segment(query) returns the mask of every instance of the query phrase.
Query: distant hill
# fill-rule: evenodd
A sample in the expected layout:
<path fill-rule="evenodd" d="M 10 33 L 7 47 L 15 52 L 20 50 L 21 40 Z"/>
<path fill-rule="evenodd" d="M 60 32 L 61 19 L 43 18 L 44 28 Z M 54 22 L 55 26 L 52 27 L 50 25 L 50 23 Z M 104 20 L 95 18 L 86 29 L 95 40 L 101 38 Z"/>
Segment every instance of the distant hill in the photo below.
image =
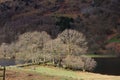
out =
<path fill-rule="evenodd" d="M 97 52 L 103 53 L 106 49 L 105 45 L 107 45 L 110 43 L 106 43 L 107 41 L 112 39 L 113 37 L 118 36 L 120 35 L 120 1 L 118 0 L 0 0 L 0 43 L 6 42 L 4 43 L 9 43 L 13 42 L 17 40 L 18 36 L 26 32 L 33 31 L 45 31 L 51 35 L 51 37 L 55 38 L 61 31 L 59 30 L 55 27 L 60 25 L 56 25 L 56 17 L 58 18 L 63 16 L 66 17 L 71 18 L 75 21 L 71 24 L 70 23 L 72 29 L 75 29 L 79 31 L 84 33 L 87 37 L 89 44 L 92 50 L 93 49 L 97 47 Z M 57 34 L 53 34 L 54 30 L 58 32 Z M 119 41 L 115 43 L 119 44 Z"/>

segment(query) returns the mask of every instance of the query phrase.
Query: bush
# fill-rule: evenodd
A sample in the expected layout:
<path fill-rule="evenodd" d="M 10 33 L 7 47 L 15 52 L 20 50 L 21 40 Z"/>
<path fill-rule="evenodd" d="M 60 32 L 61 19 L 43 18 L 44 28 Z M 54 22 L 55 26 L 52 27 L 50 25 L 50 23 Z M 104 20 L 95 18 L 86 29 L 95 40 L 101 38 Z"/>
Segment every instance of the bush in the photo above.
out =
<path fill-rule="evenodd" d="M 86 56 L 82 57 L 81 57 L 84 63 L 84 66 L 82 70 L 84 71 L 88 70 L 86 71 L 93 71 L 97 64 L 95 60 L 89 57 L 84 57 Z"/>
<path fill-rule="evenodd" d="M 74 70 L 78 70 L 83 68 L 84 67 L 84 63 L 81 58 L 76 56 L 70 55 L 69 55 L 63 60 L 62 64 L 64 68 L 68 68 Z"/>
<path fill-rule="evenodd" d="M 96 60 L 95 62 L 94 59 L 87 57 L 83 57 L 77 56 L 69 55 L 64 59 L 63 60 L 62 64 L 64 68 L 68 68 L 74 70 L 78 70 L 87 71 L 91 71 L 95 68 L 96 64 Z"/>

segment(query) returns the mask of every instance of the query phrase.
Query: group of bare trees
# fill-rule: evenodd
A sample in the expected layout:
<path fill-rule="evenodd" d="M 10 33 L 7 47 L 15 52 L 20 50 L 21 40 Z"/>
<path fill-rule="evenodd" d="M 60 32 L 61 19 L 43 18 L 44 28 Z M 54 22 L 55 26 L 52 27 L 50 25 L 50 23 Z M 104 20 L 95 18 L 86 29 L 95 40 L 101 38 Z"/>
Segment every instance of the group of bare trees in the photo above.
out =
<path fill-rule="evenodd" d="M 8 57 L 15 58 L 17 60 L 22 60 L 26 62 L 31 62 L 35 64 L 39 64 L 43 63 L 44 64 L 49 62 L 55 66 L 63 67 L 72 69 L 77 70 L 77 69 L 86 70 L 91 70 L 95 67 L 96 63 L 93 59 L 85 57 L 81 57 L 81 55 L 86 53 L 88 48 L 87 46 L 87 42 L 85 36 L 81 33 L 75 30 L 70 29 L 66 29 L 58 35 L 56 39 L 52 39 L 46 32 L 36 32 L 38 31 L 32 32 L 27 32 L 19 36 L 19 39 L 15 42 L 11 44 L 9 44 L 3 43 L 0 48 L 1 49 L 1 53 L 4 57 Z"/>
<path fill-rule="evenodd" d="M 75 70 L 80 70 L 84 71 L 88 70 L 86 71 L 90 71 L 94 70 L 94 69 L 96 65 L 96 61 L 93 60 L 95 59 L 91 59 L 93 58 L 83 56 L 81 57 L 79 56 L 69 55 L 65 58 L 64 58 L 62 63 L 63 67 L 68 68 Z"/>

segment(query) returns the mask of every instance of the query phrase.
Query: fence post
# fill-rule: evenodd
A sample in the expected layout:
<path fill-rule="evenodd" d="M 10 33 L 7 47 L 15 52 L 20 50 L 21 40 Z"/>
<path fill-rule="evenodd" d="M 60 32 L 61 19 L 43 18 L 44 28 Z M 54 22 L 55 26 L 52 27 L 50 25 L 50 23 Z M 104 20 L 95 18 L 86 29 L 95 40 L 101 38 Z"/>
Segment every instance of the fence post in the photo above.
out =
<path fill-rule="evenodd" d="M 3 80 L 5 80 L 5 76 L 6 68 L 4 65 L 3 74 Z"/>

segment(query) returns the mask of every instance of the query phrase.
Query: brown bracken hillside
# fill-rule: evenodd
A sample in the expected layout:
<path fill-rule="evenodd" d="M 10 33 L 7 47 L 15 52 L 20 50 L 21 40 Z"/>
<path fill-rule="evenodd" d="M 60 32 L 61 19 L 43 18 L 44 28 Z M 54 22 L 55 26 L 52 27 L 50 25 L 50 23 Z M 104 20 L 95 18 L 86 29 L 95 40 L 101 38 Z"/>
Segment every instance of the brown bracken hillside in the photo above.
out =
<path fill-rule="evenodd" d="M 0 0 L 0 44 L 5 43 L 11 44 L 13 42 L 17 41 L 18 37 L 22 34 L 27 32 L 38 31 L 46 31 L 52 38 L 56 38 L 58 34 L 62 32 L 63 30 L 68 28 L 65 24 L 61 28 L 61 25 L 57 25 L 57 19 L 61 17 L 64 19 L 72 19 L 72 22 L 68 21 L 69 27 L 70 28 L 73 29 L 74 29 L 83 33 L 86 35 L 88 41 L 88 45 L 90 49 L 90 53 L 91 51 L 94 52 L 96 54 L 106 54 L 111 52 L 111 50 L 113 50 L 117 53 L 116 54 L 120 53 L 120 5 L 120 0 Z"/>

